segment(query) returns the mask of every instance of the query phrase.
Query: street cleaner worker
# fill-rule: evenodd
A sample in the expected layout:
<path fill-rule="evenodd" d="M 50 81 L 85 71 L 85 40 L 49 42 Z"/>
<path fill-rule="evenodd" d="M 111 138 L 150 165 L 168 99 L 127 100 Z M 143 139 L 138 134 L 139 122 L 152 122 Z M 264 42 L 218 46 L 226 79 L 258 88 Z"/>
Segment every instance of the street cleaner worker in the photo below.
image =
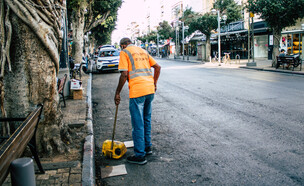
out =
<path fill-rule="evenodd" d="M 121 38 L 120 45 L 121 48 L 119 64 L 118 68 L 121 73 L 116 91 L 114 100 L 116 105 L 120 105 L 120 93 L 127 79 L 128 80 L 129 88 L 129 108 L 131 117 L 132 129 L 132 134 L 134 145 L 134 155 L 127 157 L 127 162 L 142 165 L 148 162 L 144 156 L 152 154 L 151 145 L 152 147 L 151 138 L 151 124 L 152 102 L 154 98 L 154 94 L 157 88 L 157 83 L 160 73 L 161 68 L 153 58 L 144 50 L 139 47 L 133 45 L 129 38 Z M 153 76 L 151 67 L 155 68 Z"/>

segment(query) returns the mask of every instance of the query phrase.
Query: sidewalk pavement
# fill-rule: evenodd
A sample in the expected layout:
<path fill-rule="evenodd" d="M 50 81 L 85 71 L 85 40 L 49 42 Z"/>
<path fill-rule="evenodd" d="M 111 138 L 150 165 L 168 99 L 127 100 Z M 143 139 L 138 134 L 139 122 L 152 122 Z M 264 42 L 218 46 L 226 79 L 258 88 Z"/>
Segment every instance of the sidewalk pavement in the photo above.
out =
<path fill-rule="evenodd" d="M 67 124 L 72 128 L 76 129 L 77 136 L 80 138 L 86 138 L 79 141 L 85 141 L 83 147 L 79 144 L 72 144 L 79 147 L 78 151 L 82 152 L 77 159 L 72 161 L 61 157 L 60 160 L 55 161 L 51 158 L 40 158 L 43 167 L 45 171 L 45 174 L 36 174 L 36 186 L 45 185 L 78 186 L 82 186 L 95 185 L 95 175 L 94 152 L 94 140 L 92 126 L 92 117 L 91 94 L 91 89 L 92 73 L 88 74 L 82 73 L 82 79 L 83 95 L 82 99 L 75 100 L 70 96 L 67 97 L 66 102 L 66 107 L 63 107 L 63 102 L 61 102 L 61 108 L 63 115 L 63 122 Z M 10 173 L 7 178 L 3 184 L 3 186 L 8 186 L 12 185 L 10 175 Z M 64 74 L 59 74 L 59 78 L 63 77 Z M 69 88 L 68 84 L 65 88 Z"/>
<path fill-rule="evenodd" d="M 182 62 L 197 63 L 202 64 L 207 68 L 240 68 L 256 70 L 267 71 L 285 73 L 293 74 L 304 75 L 304 71 L 303 68 L 300 72 L 300 66 L 296 67 L 292 72 L 292 68 L 286 69 L 282 69 L 284 68 L 280 67 L 277 69 L 274 67 L 272 67 L 272 60 L 268 60 L 267 58 L 255 58 L 256 66 L 250 66 L 251 63 L 248 65 L 248 60 L 246 59 L 236 60 L 232 59 L 230 63 L 221 63 L 220 67 L 218 62 L 205 62 L 197 60 L 196 61 L 197 57 L 195 56 L 184 56 L 183 60 L 183 56 L 179 56 L 177 60 L 174 56 L 170 54 L 169 58 L 155 58 L 158 59 L 162 59 L 178 61 Z M 252 63 L 252 58 L 251 61 Z"/>

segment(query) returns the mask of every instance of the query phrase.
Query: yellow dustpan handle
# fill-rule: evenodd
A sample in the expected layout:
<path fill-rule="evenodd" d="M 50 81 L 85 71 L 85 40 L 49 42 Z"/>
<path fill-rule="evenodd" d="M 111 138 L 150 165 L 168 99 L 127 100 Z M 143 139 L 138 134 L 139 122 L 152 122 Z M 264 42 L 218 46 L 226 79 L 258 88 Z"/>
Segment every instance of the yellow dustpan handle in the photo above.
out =
<path fill-rule="evenodd" d="M 115 114 L 114 124 L 112 136 L 111 151 L 111 158 L 112 156 L 112 152 L 114 144 L 114 139 L 115 133 L 116 123 L 118 111 L 118 105 L 116 105 L 116 109 Z"/>

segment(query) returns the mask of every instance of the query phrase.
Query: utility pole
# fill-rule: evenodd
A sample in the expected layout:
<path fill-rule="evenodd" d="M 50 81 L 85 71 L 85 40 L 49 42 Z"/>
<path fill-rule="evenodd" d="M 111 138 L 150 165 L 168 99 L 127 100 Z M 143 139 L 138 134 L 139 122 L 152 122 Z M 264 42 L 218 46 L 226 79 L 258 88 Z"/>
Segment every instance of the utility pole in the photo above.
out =
<path fill-rule="evenodd" d="M 254 21 L 254 14 L 251 12 L 249 12 L 248 25 L 248 64 L 247 62 L 246 66 L 256 66 L 256 62 L 254 62 L 254 23 L 253 25 Z M 252 62 L 250 62 L 250 56 L 252 56 Z M 251 25 L 250 22 L 250 18 L 251 20 Z"/>
<path fill-rule="evenodd" d="M 183 28 L 182 32 L 183 30 L 182 35 L 182 43 L 183 41 L 182 45 L 183 43 L 182 47 L 183 61 L 184 59 L 184 22 L 182 22 L 182 30 Z"/>
<path fill-rule="evenodd" d="M 157 57 L 159 57 L 159 34 L 157 32 Z"/>
<path fill-rule="evenodd" d="M 175 27 L 175 32 L 176 36 L 175 47 L 174 59 L 178 58 L 177 57 L 177 27 Z"/>

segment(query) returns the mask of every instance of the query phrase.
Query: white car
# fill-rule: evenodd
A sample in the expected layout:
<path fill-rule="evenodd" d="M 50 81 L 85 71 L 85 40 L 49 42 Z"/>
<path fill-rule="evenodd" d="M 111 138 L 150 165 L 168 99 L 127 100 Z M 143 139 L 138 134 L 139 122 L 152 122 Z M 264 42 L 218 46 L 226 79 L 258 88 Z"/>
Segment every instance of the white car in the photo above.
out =
<path fill-rule="evenodd" d="M 111 47 L 107 47 L 109 48 L 104 48 L 100 49 L 98 56 L 97 62 L 96 65 L 96 70 L 100 72 L 102 71 L 109 70 L 118 70 L 119 56 L 120 52 L 117 50 Z"/>

